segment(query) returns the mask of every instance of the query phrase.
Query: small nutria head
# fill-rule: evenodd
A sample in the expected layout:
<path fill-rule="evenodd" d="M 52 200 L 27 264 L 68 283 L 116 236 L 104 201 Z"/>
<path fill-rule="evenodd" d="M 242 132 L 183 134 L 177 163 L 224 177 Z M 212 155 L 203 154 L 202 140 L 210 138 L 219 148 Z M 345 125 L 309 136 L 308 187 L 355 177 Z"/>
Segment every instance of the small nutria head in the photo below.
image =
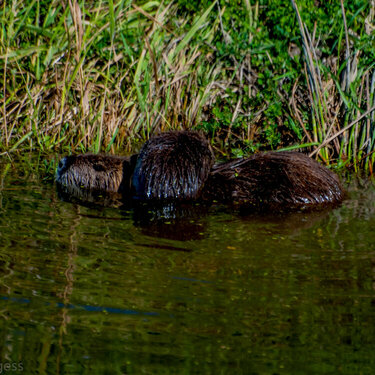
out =
<path fill-rule="evenodd" d="M 142 148 L 138 157 L 132 181 L 135 197 L 140 199 L 177 200 L 193 199 L 197 197 L 207 178 L 214 161 L 214 156 L 211 148 L 207 140 L 198 133 L 189 131 L 176 131 L 174 132 L 167 132 L 152 138 L 146 142 Z"/>
<path fill-rule="evenodd" d="M 86 189 L 107 192 L 117 192 L 122 193 L 130 191 L 130 184 L 137 156 L 127 157 L 121 157 L 106 155 L 83 154 L 85 155 L 73 155 L 62 158 L 59 163 L 56 174 L 56 182 L 61 185 L 73 189 Z"/>

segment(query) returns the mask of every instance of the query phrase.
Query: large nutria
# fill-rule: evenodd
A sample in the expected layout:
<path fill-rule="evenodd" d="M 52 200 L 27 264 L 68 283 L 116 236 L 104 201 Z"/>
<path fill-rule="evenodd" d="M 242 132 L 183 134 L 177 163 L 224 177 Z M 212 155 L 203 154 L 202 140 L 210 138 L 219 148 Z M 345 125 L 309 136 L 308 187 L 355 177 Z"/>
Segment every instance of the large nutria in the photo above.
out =
<path fill-rule="evenodd" d="M 241 207 L 257 210 L 292 210 L 336 204 L 341 202 L 344 197 L 343 189 L 337 176 L 325 167 L 302 153 L 294 152 L 271 152 L 255 154 L 248 158 L 236 160 L 214 166 L 202 192 L 202 199 L 215 200 L 219 202 L 228 202 L 237 203 Z"/>
<path fill-rule="evenodd" d="M 56 183 L 67 188 L 72 192 L 84 189 L 95 191 L 112 192 L 130 195 L 130 191 L 131 179 L 135 165 L 137 154 L 130 157 L 121 157 L 106 155 L 85 154 L 83 155 L 75 155 L 67 156 L 60 160 L 56 175 Z"/>
<path fill-rule="evenodd" d="M 214 161 L 214 156 L 208 141 L 197 132 L 185 131 L 177 131 L 175 132 L 167 132 L 152 138 L 145 143 L 140 152 L 137 161 L 133 177 L 133 187 L 136 197 L 142 199 L 173 200 L 187 200 L 197 198 L 209 174 Z"/>

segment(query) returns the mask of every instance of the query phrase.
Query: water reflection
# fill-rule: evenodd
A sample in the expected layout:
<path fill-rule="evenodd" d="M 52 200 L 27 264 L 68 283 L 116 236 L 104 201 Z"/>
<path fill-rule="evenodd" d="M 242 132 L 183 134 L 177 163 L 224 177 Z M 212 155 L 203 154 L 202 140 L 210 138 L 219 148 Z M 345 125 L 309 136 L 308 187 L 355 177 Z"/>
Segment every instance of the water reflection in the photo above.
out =
<path fill-rule="evenodd" d="M 5 175 L 0 165 L 0 355 L 7 362 L 22 362 L 25 373 L 77 373 L 228 374 L 372 373 L 375 369 L 373 350 L 375 342 L 375 291 L 374 287 L 375 267 L 375 190 L 372 184 L 351 182 L 349 198 L 336 210 L 307 213 L 241 216 L 225 207 L 181 207 L 180 215 L 171 216 L 170 211 L 154 211 L 144 206 L 133 212 L 133 207 L 74 203 L 61 201 L 52 184 L 43 184 L 36 174 L 20 178 L 17 169 L 10 168 Z M 193 223 L 183 221 L 190 215 Z"/>
<path fill-rule="evenodd" d="M 124 200 L 121 194 L 74 188 L 74 190 L 57 184 L 58 197 L 63 201 L 77 204 L 91 208 L 118 208 L 127 218 L 130 212 L 135 226 L 142 228 L 142 234 L 159 238 L 165 238 L 178 241 L 183 241 L 203 239 L 207 228 L 205 217 L 209 214 L 237 212 L 238 217 L 241 217 L 246 227 L 254 222 L 258 225 L 264 223 L 268 225 L 273 224 L 276 231 L 293 232 L 310 227 L 327 216 L 332 212 L 331 208 L 298 212 L 250 213 L 235 209 L 235 207 L 216 204 L 209 206 L 203 203 L 192 203 L 174 202 L 160 203 Z"/>
<path fill-rule="evenodd" d="M 92 190 L 65 187 L 57 184 L 57 190 L 59 198 L 63 201 L 73 203 L 92 208 L 120 208 L 120 210 L 126 217 L 131 211 L 134 225 L 141 228 L 144 234 L 150 236 L 180 241 L 184 241 L 198 239 L 202 239 L 205 231 L 205 225 L 204 218 L 207 214 L 207 208 L 203 204 L 170 202 L 163 204 L 158 204 L 149 202 L 135 201 L 127 201 L 119 194 L 115 193 L 94 191 Z"/>

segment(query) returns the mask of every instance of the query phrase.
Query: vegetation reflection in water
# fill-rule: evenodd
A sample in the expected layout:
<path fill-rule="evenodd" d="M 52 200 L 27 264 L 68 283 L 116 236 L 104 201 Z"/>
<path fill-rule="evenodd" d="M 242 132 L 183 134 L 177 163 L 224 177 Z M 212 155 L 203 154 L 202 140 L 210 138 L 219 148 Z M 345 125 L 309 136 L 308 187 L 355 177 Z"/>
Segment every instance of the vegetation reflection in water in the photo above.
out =
<path fill-rule="evenodd" d="M 373 373 L 375 369 L 374 347 L 375 336 L 375 188 L 370 182 L 361 188 L 357 182 L 350 185 L 350 196 L 341 207 L 328 212 L 302 213 L 285 216 L 242 216 L 217 209 L 178 226 L 174 223 L 152 226 L 139 225 L 130 211 L 114 208 L 88 207 L 59 200 L 54 184 L 44 183 L 36 174 L 22 175 L 20 166 L 10 168 L 2 163 L 0 171 L 0 294 L 1 364 L 22 364 L 23 373 L 198 374 L 240 374 Z M 169 235 L 184 231 L 183 240 L 172 239 Z M 169 238 L 157 237 L 162 232 Z"/>

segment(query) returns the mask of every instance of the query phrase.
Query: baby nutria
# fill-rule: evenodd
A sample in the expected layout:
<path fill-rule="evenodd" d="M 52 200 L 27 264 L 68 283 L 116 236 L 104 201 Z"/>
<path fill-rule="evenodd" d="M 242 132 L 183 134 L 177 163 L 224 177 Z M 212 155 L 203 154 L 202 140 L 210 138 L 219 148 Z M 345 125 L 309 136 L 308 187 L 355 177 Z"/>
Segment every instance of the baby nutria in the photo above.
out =
<path fill-rule="evenodd" d="M 231 161 L 214 166 L 202 192 L 202 199 L 207 200 L 215 200 L 219 202 L 227 202 L 238 203 L 240 208 L 246 208 L 252 210 L 291 210 L 328 205 L 340 204 L 344 197 L 344 191 L 337 176 L 325 167 L 302 153 L 294 152 L 270 152 L 266 153 L 255 154 L 248 158 Z"/>
<path fill-rule="evenodd" d="M 149 200 L 153 199 L 166 200 L 180 200 L 193 199 L 197 197 L 208 176 L 214 161 L 214 156 L 210 146 L 207 140 L 197 132 L 187 131 L 176 131 L 163 133 L 150 139 L 145 143 L 140 152 L 137 161 L 132 182 L 136 198 Z"/>
<path fill-rule="evenodd" d="M 70 191 L 86 189 L 107 192 L 117 192 L 129 196 L 130 190 L 131 178 L 134 170 L 137 154 L 130 157 L 122 157 L 107 155 L 83 154 L 85 155 L 75 155 L 67 156 L 60 160 L 56 175 L 56 181 L 60 186 L 68 187 Z"/>

